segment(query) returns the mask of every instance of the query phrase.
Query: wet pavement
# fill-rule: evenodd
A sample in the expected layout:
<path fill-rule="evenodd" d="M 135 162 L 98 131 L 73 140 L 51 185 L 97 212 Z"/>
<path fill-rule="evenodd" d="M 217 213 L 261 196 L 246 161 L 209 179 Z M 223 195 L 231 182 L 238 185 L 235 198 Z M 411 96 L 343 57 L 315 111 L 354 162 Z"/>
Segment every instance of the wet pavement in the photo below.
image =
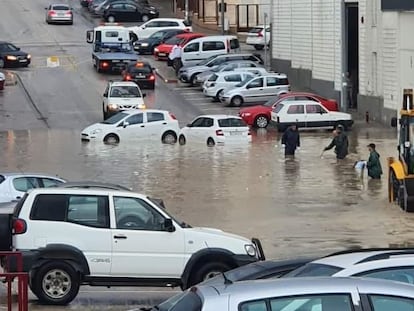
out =
<path fill-rule="evenodd" d="M 43 23 L 43 7 L 48 3 L 18 2 L 6 0 L 8 11 L 0 15 L 16 13 L 13 18 L 5 16 L 5 22 L 0 27 L 5 39 L 21 43 L 21 47 L 34 55 L 33 67 L 15 70 L 19 78 L 17 85 L 8 87 L 0 95 L 0 167 L 2 171 L 41 172 L 60 176 L 70 180 L 92 180 L 122 184 L 149 195 L 164 199 L 168 210 L 178 217 L 194 226 L 206 226 L 218 228 L 245 236 L 261 238 L 267 258 L 286 258 L 300 255 L 320 255 L 348 247 L 369 247 L 404 246 L 413 245 L 414 215 L 404 213 L 387 202 L 387 176 L 386 157 L 396 155 L 396 134 L 394 130 L 358 121 L 353 130 L 349 132 L 351 153 L 345 161 L 337 162 L 332 151 L 327 151 L 321 159 L 321 150 L 331 141 L 330 131 L 305 131 L 301 133 L 301 148 L 295 159 L 285 159 L 279 145 L 280 135 L 274 130 L 253 131 L 253 143 L 249 146 L 224 146 L 212 148 L 202 145 L 163 145 L 159 143 L 122 143 L 117 146 L 98 143 L 81 144 L 79 136 L 82 128 L 102 118 L 101 97 L 107 80 L 114 77 L 107 75 L 99 75 L 93 70 L 90 58 L 90 47 L 84 41 L 85 31 L 93 26 L 78 14 L 73 27 L 47 26 Z M 83 287 L 78 298 L 69 307 L 44 307 L 31 304 L 30 310 L 50 310 L 79 309 L 130 310 L 139 305 L 157 303 L 173 293 L 168 289 L 111 289 Z M 179 84 L 165 84 L 158 79 L 156 91 L 146 91 L 148 107 L 172 110 L 183 126 L 198 114 L 223 112 L 237 114 L 237 108 L 222 108 L 219 104 L 211 103 L 196 88 L 184 88 Z M 368 158 L 367 143 L 377 143 L 384 171 L 383 179 L 379 181 L 368 180 L 366 173 L 362 176 L 352 168 L 354 161 Z M 61 66 L 49 69 L 46 59 L 51 56 L 58 56 Z M 20 34 L 19 40 L 13 40 L 15 31 Z M 0 307 L 5 298 L 0 293 Z M 73 6 L 80 9 L 74 1 Z"/>

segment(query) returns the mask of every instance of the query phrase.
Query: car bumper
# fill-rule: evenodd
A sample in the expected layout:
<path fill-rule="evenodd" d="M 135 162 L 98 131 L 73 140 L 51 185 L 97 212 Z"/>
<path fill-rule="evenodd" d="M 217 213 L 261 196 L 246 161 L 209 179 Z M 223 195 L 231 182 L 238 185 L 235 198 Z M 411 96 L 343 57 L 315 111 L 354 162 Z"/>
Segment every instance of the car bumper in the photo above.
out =
<path fill-rule="evenodd" d="M 152 54 L 152 47 L 150 46 L 142 46 L 136 45 L 138 46 L 134 46 L 134 50 L 139 53 L 142 54 Z"/>
<path fill-rule="evenodd" d="M 246 44 L 249 45 L 264 45 L 264 38 L 247 37 L 246 40 Z"/>
<path fill-rule="evenodd" d="M 164 60 L 168 59 L 169 53 L 161 52 L 154 52 L 154 56 L 159 59 L 164 59 L 162 60 L 166 59 Z"/>
<path fill-rule="evenodd" d="M 29 272 L 35 263 L 38 257 L 39 253 L 37 250 L 32 250 L 34 251 L 28 250 L 19 250 L 16 252 L 16 256 L 5 256 L 1 258 L 1 265 L 4 271 L 7 272 Z M 18 260 L 17 253 L 21 253 L 22 257 L 22 270 L 18 265 Z"/>
<path fill-rule="evenodd" d="M 143 88 L 153 88 L 155 85 L 155 80 L 130 80 L 134 82 L 139 86 Z"/>
<path fill-rule="evenodd" d="M 48 20 L 49 22 L 58 23 L 71 23 L 73 22 L 73 18 L 71 17 L 49 17 Z"/>
<path fill-rule="evenodd" d="M 208 97 L 215 97 L 216 95 L 215 91 L 216 92 L 217 91 L 213 88 L 203 88 L 203 94 Z"/>
<path fill-rule="evenodd" d="M 5 60 L 5 67 L 17 67 L 28 66 L 31 62 L 31 60 L 29 59 L 26 59 L 22 60 Z"/>

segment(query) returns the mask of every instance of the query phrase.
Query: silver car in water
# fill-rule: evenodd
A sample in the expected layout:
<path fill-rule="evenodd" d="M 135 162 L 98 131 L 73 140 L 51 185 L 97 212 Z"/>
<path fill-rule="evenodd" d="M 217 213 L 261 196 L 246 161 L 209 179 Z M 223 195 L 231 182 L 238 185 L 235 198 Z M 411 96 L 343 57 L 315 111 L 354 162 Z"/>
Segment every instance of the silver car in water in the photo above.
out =
<path fill-rule="evenodd" d="M 409 311 L 414 310 L 414 287 L 407 284 L 381 280 L 354 278 L 299 278 L 295 279 L 262 280 L 234 282 L 225 279 L 223 284 L 205 285 L 199 284 L 186 291 L 175 296 L 154 308 L 147 310 L 168 311 L 305 311 Z"/>
<path fill-rule="evenodd" d="M 46 9 L 45 7 L 46 13 L 46 23 L 50 24 L 53 23 L 66 23 L 72 25 L 73 23 L 73 12 L 71 7 L 65 4 L 50 4 Z"/>

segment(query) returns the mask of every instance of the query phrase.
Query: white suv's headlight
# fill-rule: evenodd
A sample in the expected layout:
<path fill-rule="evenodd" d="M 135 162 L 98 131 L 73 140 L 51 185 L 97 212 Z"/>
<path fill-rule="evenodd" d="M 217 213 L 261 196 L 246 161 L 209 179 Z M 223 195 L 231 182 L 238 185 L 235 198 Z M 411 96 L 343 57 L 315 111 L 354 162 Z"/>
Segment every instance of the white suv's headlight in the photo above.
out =
<path fill-rule="evenodd" d="M 117 110 L 118 109 L 118 105 L 116 104 L 108 104 L 108 109 L 111 110 Z"/>
<path fill-rule="evenodd" d="M 254 245 L 250 244 L 247 244 L 243 247 L 245 247 L 246 253 L 250 256 L 255 257 L 256 255 L 256 249 Z"/>

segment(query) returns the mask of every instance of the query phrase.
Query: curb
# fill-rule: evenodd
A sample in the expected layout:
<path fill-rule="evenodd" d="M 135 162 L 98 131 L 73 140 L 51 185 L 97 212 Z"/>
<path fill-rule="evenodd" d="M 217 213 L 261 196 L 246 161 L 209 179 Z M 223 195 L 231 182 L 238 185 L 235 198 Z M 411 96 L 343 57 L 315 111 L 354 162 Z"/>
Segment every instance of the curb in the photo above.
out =
<path fill-rule="evenodd" d="M 158 68 L 155 72 L 157 76 L 161 79 L 166 83 L 178 83 L 178 79 L 167 79 L 164 77 L 163 76 L 159 71 Z"/>

